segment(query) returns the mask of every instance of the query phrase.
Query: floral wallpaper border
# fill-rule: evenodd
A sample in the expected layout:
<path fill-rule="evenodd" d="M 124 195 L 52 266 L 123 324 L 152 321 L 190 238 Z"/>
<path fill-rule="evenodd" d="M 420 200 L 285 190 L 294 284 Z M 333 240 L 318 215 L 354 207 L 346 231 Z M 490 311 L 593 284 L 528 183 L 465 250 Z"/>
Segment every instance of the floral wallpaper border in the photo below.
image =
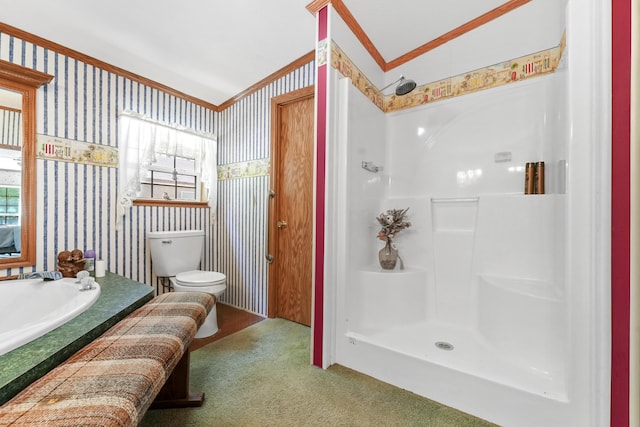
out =
<path fill-rule="evenodd" d="M 331 65 L 344 76 L 350 78 L 353 85 L 372 101 L 379 108 L 385 113 L 397 111 L 453 97 L 467 94 L 508 84 L 530 78 L 537 77 L 554 72 L 558 67 L 566 46 L 566 36 L 564 33 L 559 45 L 543 51 L 527 55 L 479 69 L 418 86 L 412 93 L 402 96 L 384 95 L 353 63 L 335 42 L 331 42 Z"/>
<path fill-rule="evenodd" d="M 353 63 L 335 42 L 331 41 L 331 65 L 344 76 L 351 78 L 353 84 L 379 108 L 385 112 L 392 112 L 425 104 L 448 98 L 491 88 L 554 72 L 557 68 L 565 48 L 565 35 L 558 46 L 547 50 L 517 58 L 487 67 L 419 86 L 411 93 L 402 97 L 398 97 L 394 94 L 385 96 Z M 264 176 L 268 176 L 270 172 L 270 158 L 220 165 L 217 168 L 218 181 Z M 318 50 L 317 55 L 319 62 L 325 62 L 327 47 L 325 42 Z"/>
<path fill-rule="evenodd" d="M 217 166 L 217 175 L 219 181 L 233 179 L 254 177 L 263 176 L 268 176 L 270 173 L 270 159 L 259 159 L 250 161 L 221 165 Z"/>
<path fill-rule="evenodd" d="M 37 134 L 37 157 L 43 159 L 111 167 L 118 167 L 119 161 L 117 148 L 67 139 Z M 217 166 L 218 180 L 224 180 L 262 176 L 268 176 L 270 172 L 270 159 L 260 159 Z"/>
<path fill-rule="evenodd" d="M 117 168 L 119 165 L 118 149 L 114 147 L 45 135 L 41 134 L 37 134 L 37 158 L 42 159 L 61 161 L 100 166 Z"/>

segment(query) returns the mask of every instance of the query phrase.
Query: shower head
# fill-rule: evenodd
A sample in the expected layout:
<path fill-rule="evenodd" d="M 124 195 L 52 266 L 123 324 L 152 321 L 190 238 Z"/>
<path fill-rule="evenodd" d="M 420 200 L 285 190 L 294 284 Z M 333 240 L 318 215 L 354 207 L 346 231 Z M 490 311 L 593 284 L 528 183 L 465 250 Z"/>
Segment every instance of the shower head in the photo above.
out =
<path fill-rule="evenodd" d="M 402 96 L 407 94 L 414 90 L 416 86 L 416 82 L 410 79 L 405 79 L 405 77 L 401 75 L 399 79 L 381 89 L 383 91 L 393 85 L 398 83 L 395 90 L 395 94 L 398 96 Z"/>
<path fill-rule="evenodd" d="M 408 94 L 416 88 L 416 84 L 415 81 L 401 77 L 399 84 L 396 87 L 395 91 L 396 95 L 400 96 Z"/>

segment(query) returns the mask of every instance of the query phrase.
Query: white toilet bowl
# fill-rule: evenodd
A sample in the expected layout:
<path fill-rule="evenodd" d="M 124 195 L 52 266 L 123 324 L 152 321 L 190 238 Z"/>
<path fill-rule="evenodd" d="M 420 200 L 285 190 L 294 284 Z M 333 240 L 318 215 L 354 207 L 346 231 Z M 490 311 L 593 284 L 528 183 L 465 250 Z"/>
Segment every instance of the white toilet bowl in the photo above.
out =
<path fill-rule="evenodd" d="M 219 297 L 226 290 L 226 276 L 222 273 L 211 271 L 192 270 L 179 273 L 175 276 L 170 278 L 174 291 L 185 292 L 202 292 L 211 294 L 215 296 L 217 301 Z M 218 326 L 216 305 L 213 306 L 205 321 L 196 334 L 194 338 L 205 338 L 215 334 L 219 330 Z"/>

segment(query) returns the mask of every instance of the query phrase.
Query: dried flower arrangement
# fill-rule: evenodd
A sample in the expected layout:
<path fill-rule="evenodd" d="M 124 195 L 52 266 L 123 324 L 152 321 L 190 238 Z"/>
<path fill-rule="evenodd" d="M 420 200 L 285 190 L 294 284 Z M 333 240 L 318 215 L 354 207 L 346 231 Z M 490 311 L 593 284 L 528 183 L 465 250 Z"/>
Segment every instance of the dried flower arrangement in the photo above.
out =
<path fill-rule="evenodd" d="M 403 209 L 391 209 L 378 215 L 376 219 L 380 223 L 381 227 L 380 231 L 378 233 L 378 239 L 385 241 L 389 241 L 395 237 L 397 233 L 411 226 L 410 222 L 406 221 L 406 214 L 409 208 Z"/>

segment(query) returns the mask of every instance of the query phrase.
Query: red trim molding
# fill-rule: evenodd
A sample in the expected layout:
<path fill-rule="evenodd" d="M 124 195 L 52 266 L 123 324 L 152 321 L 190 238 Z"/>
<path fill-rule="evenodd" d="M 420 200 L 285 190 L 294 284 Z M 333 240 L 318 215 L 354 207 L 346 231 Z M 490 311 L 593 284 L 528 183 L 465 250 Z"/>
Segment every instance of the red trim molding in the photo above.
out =
<path fill-rule="evenodd" d="M 316 187 L 315 236 L 314 283 L 313 341 L 312 364 L 321 368 L 323 364 L 324 280 L 325 221 L 326 181 L 326 160 L 327 118 L 328 64 L 317 65 L 316 106 L 317 115 L 316 120 Z M 317 13 L 318 37 L 318 42 L 326 39 L 328 34 L 328 8 L 324 7 Z"/>
<path fill-rule="evenodd" d="M 631 0 L 612 0 L 612 145 L 611 266 L 612 339 L 611 360 L 611 426 L 629 426 L 630 346 L 630 141 L 631 75 Z"/>

